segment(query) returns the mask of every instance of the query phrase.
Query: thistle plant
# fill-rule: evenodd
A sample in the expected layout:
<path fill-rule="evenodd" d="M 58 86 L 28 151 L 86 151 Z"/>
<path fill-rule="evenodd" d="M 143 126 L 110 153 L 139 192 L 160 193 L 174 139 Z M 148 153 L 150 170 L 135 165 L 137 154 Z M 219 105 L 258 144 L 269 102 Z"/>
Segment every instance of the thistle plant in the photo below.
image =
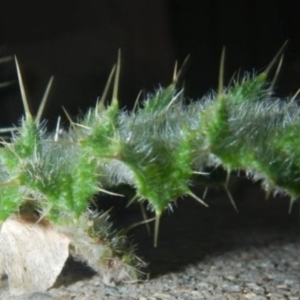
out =
<path fill-rule="evenodd" d="M 17 69 L 25 112 L 19 127 L 15 128 L 10 141 L 2 141 L 0 152 L 0 198 L 1 204 L 0 217 L 3 222 L 12 214 L 35 215 L 39 220 L 47 220 L 71 236 L 71 253 L 88 262 L 109 281 L 126 281 L 138 278 L 138 271 L 143 263 L 134 253 L 134 249 L 128 241 L 124 231 L 115 232 L 109 223 L 109 212 L 98 212 L 93 204 L 94 197 L 100 193 L 109 193 L 112 188 L 125 184 L 135 188 L 135 195 L 127 204 L 138 203 L 144 208 L 144 201 L 156 217 L 145 222 L 154 220 L 154 246 L 157 246 L 160 217 L 177 199 L 187 195 L 192 197 L 203 205 L 208 206 L 201 198 L 192 192 L 192 185 L 216 181 L 224 187 L 233 206 L 237 208 L 227 186 L 231 171 L 242 171 L 252 180 L 259 180 L 267 193 L 289 195 L 292 203 L 300 195 L 300 153 L 297 138 L 300 127 L 300 111 L 294 97 L 284 100 L 275 97 L 273 92 L 274 82 L 268 79 L 269 73 L 281 54 L 282 48 L 266 70 L 259 74 L 245 74 L 240 78 L 235 78 L 227 88 L 223 87 L 224 61 L 224 51 L 221 59 L 218 91 L 210 93 L 197 101 L 187 102 L 177 84 L 180 73 L 175 69 L 172 83 L 167 88 L 161 88 L 149 95 L 130 112 L 120 109 L 118 101 L 118 84 L 120 72 L 120 56 L 110 75 L 102 96 L 94 107 L 87 112 L 85 116 L 75 121 L 69 117 L 70 128 L 61 128 L 59 121 L 55 133 L 48 133 L 41 119 L 43 110 L 52 81 L 50 80 L 36 117 L 30 111 L 18 64 L 16 59 Z M 114 79 L 111 101 L 107 105 L 108 91 Z M 219 180 L 217 170 L 224 170 L 228 175 Z M 276 74 L 281 66 L 281 58 Z"/>

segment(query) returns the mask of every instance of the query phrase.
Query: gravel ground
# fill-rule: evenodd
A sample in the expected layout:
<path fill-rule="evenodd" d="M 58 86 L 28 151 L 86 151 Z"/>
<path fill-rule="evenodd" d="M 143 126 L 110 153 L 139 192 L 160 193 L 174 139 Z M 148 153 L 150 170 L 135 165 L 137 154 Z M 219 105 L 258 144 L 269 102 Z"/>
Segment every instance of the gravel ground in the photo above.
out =
<path fill-rule="evenodd" d="M 240 188 L 235 194 L 235 199 L 245 199 L 238 204 L 240 213 L 236 214 L 223 193 L 212 195 L 207 201 L 211 207 L 207 209 L 188 199 L 178 201 L 178 207 L 173 214 L 166 214 L 163 219 L 160 233 L 158 249 L 152 246 L 153 239 L 147 235 L 145 228 L 141 227 L 134 232 L 133 238 L 139 246 L 139 253 L 145 260 L 150 262 L 148 270 L 151 275 L 149 279 L 142 282 L 111 287 L 103 286 L 100 277 L 87 267 L 70 260 L 62 273 L 55 286 L 46 293 L 38 293 L 16 297 L 8 296 L 6 281 L 2 280 L 0 299 L 11 300 L 15 299 L 29 300 L 110 299 L 147 300 L 188 299 L 244 299 L 263 300 L 288 299 L 293 300 L 300 299 L 300 263 L 299 259 L 300 247 L 300 230 L 298 204 L 295 204 L 292 214 L 288 214 L 288 199 L 271 199 L 266 202 L 257 188 L 247 189 Z"/>

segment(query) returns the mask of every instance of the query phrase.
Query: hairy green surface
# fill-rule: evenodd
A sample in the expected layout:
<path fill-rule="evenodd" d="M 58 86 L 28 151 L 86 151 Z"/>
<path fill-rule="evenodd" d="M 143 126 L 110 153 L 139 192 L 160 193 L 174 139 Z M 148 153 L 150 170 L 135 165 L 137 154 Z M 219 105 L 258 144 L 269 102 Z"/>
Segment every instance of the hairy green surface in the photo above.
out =
<path fill-rule="evenodd" d="M 258 75 L 246 75 L 217 94 L 212 93 L 196 101 L 187 103 L 174 83 L 165 89 L 160 89 L 143 101 L 141 105 L 131 112 L 121 110 L 116 99 L 116 78 L 113 99 L 107 107 L 102 100 L 81 119 L 70 124 L 70 128 L 60 129 L 49 135 L 41 123 L 35 121 L 27 111 L 25 117 L 9 142 L 4 142 L 0 152 L 0 197 L 1 201 L 0 220 L 4 220 L 10 215 L 19 211 L 37 213 L 55 223 L 70 226 L 81 224 L 82 216 L 90 210 L 93 197 L 99 192 L 124 184 L 132 186 L 136 192 L 133 202 L 148 202 L 148 207 L 156 213 L 155 232 L 156 241 L 160 216 L 174 201 L 188 194 L 206 206 L 203 201 L 191 192 L 191 186 L 198 182 L 208 185 L 216 183 L 226 187 L 226 172 L 243 171 L 255 180 L 261 180 L 263 188 L 268 192 L 287 194 L 294 200 L 300 195 L 300 151 L 298 135 L 300 128 L 300 111 L 296 102 L 277 99 L 273 96 L 272 87 L 268 82 L 266 72 Z M 125 261 L 129 263 L 134 260 L 123 251 L 114 250 L 115 245 L 111 244 L 109 255 L 121 252 Z M 94 238 L 96 234 L 90 228 L 85 233 Z M 106 238 L 105 243 L 111 243 Z"/>

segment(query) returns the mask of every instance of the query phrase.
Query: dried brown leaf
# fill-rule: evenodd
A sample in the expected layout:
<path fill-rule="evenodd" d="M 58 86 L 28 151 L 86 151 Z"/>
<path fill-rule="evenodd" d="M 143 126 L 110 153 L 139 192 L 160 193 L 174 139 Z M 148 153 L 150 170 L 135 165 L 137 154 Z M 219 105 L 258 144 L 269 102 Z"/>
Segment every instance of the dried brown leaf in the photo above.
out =
<path fill-rule="evenodd" d="M 55 282 L 63 267 L 69 255 L 69 248 L 70 240 L 64 235 L 55 230 L 51 224 L 45 220 L 40 220 L 35 216 L 12 216 L 3 223 L 0 233 L 0 274 L 6 274 L 8 278 L 11 295 L 17 295 L 30 292 L 45 291 L 51 287 Z"/>

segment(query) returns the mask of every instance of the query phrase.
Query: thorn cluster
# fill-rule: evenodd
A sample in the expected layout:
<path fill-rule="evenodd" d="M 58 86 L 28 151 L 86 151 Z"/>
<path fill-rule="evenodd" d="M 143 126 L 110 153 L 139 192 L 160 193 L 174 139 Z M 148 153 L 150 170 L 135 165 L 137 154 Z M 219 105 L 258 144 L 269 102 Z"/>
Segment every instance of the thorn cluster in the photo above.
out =
<path fill-rule="evenodd" d="M 257 75 L 246 74 L 240 79 L 232 80 L 230 87 L 224 87 L 223 81 L 224 73 L 225 48 L 222 53 L 220 67 L 218 91 L 205 96 L 198 101 L 186 103 L 182 91 L 178 91 L 177 87 L 182 71 L 177 72 L 176 63 L 172 84 L 165 89 L 161 88 L 149 96 L 131 112 L 120 110 L 118 102 L 118 90 L 120 71 L 120 52 L 117 64 L 112 70 L 102 96 L 97 103 L 95 108 L 89 110 L 83 118 L 74 121 L 67 115 L 70 121 L 70 128 L 62 131 L 59 118 L 56 130 L 52 135 L 46 132 L 41 122 L 41 118 L 53 79 L 49 83 L 35 119 L 31 113 L 19 66 L 16 59 L 17 70 L 25 113 L 20 126 L 14 130 L 13 137 L 10 142 L 3 141 L 0 150 L 0 217 L 3 221 L 11 214 L 18 212 L 35 213 L 56 223 L 84 232 L 81 237 L 104 240 L 111 250 L 110 254 L 125 258 L 129 264 L 136 260 L 132 255 L 126 257 L 124 248 L 120 250 L 120 243 L 111 243 L 120 239 L 110 233 L 107 238 L 103 238 L 108 230 L 102 230 L 100 219 L 94 217 L 89 213 L 93 197 L 100 192 L 110 193 L 111 187 L 126 184 L 132 186 L 136 193 L 129 203 L 139 202 L 145 220 L 139 223 L 147 223 L 154 220 L 154 245 L 157 245 L 160 220 L 162 214 L 177 199 L 186 195 L 190 196 L 205 206 L 209 206 L 200 198 L 192 192 L 192 186 L 197 183 L 209 184 L 214 183 L 223 186 L 232 205 L 238 210 L 228 188 L 229 175 L 233 170 L 244 171 L 252 180 L 260 180 L 266 192 L 289 194 L 293 202 L 300 194 L 300 155 L 298 141 L 300 110 L 295 100 L 296 95 L 286 102 L 273 96 L 273 89 L 282 61 L 281 57 L 273 80 L 269 83 L 267 78 L 271 70 L 283 51 L 285 44 L 264 72 Z M 147 220 L 147 215 L 143 205 L 144 201 L 155 214 L 153 219 Z M 107 105 L 106 100 L 114 76 L 114 81 L 111 102 Z M 82 242 L 77 242 L 85 249 Z"/>

